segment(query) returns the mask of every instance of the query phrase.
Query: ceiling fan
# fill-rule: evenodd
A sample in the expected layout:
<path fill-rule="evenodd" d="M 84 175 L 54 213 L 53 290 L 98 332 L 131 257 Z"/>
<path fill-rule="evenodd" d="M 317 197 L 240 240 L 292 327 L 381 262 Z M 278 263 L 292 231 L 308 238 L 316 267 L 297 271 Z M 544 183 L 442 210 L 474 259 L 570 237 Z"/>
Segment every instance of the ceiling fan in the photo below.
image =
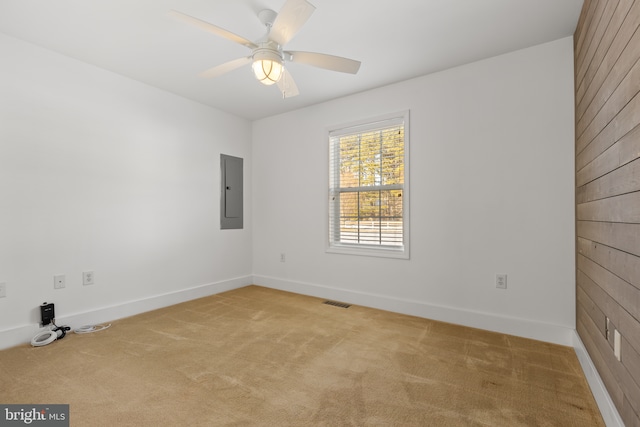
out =
<path fill-rule="evenodd" d="M 251 55 L 216 66 L 201 73 L 202 77 L 213 78 L 234 70 L 247 64 L 251 63 L 256 78 L 265 85 L 277 84 L 282 93 L 283 98 L 293 97 L 300 93 L 291 75 L 284 66 L 284 62 L 295 62 L 334 71 L 356 74 L 360 67 L 361 63 L 355 60 L 321 53 L 283 50 L 283 46 L 292 39 L 315 11 L 315 7 L 306 0 L 287 0 L 281 9 L 279 13 L 266 9 L 259 12 L 258 18 L 267 28 L 266 34 L 255 42 L 251 41 L 215 25 L 175 10 L 168 12 L 174 17 L 199 28 L 237 43 L 251 49 Z"/>

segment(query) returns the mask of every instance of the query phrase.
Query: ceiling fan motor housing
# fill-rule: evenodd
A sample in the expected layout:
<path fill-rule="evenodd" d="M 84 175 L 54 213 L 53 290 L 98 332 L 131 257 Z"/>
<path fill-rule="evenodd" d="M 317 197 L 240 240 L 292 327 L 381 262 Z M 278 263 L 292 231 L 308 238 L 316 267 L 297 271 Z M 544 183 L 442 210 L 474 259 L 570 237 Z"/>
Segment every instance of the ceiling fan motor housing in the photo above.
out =
<path fill-rule="evenodd" d="M 254 61 L 259 60 L 269 60 L 278 62 L 282 65 L 284 58 L 281 51 L 275 42 L 270 41 L 258 44 L 260 45 L 252 51 L 252 57 Z"/>

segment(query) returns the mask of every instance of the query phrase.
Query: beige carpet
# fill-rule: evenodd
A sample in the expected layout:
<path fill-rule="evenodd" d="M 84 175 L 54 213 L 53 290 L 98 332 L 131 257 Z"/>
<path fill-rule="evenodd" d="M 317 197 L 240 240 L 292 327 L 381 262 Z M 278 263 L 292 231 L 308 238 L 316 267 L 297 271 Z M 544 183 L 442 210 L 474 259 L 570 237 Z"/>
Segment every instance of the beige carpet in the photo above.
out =
<path fill-rule="evenodd" d="M 0 403 L 46 404 L 69 403 L 71 426 L 481 426 L 604 426 L 573 349 L 560 346 L 356 306 L 343 308 L 327 305 L 320 299 L 252 286 L 115 321 L 110 329 L 93 334 L 71 335 L 48 346 L 34 349 L 29 344 L 0 352 Z"/>

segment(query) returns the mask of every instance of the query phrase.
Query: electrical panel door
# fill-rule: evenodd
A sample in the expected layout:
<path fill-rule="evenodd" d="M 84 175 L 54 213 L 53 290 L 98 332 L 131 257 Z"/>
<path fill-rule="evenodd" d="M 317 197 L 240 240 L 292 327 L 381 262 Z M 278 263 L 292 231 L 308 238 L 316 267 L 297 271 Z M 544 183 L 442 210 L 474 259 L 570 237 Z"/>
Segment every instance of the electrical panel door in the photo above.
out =
<path fill-rule="evenodd" d="M 243 159 L 227 155 L 221 154 L 221 215 L 221 229 L 243 229 Z"/>

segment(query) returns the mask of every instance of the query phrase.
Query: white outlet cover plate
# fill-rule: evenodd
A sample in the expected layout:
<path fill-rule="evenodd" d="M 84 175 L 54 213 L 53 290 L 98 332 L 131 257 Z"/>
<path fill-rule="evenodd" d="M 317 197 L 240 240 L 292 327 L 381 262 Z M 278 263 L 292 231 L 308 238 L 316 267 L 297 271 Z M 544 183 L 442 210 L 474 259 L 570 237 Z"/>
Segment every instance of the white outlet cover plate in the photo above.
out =
<path fill-rule="evenodd" d="M 94 272 L 92 271 L 86 271 L 82 273 L 83 277 L 83 285 L 93 285 L 95 282 Z"/>
<path fill-rule="evenodd" d="M 55 275 L 54 278 L 54 289 L 58 289 L 65 288 L 66 284 L 65 275 Z"/>
<path fill-rule="evenodd" d="M 502 289 L 506 289 L 507 287 L 507 275 L 505 274 L 496 274 L 495 278 L 496 284 L 496 288 Z"/>

